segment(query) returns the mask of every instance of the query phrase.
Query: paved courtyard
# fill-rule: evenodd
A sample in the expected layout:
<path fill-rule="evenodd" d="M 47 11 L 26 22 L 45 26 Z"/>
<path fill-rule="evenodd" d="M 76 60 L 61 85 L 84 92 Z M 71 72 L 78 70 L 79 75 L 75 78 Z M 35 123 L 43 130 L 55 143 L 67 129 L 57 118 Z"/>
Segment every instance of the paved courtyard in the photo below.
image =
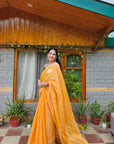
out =
<path fill-rule="evenodd" d="M 26 123 L 25 122 L 21 122 L 21 125 L 19 127 L 13 128 L 11 127 L 9 122 L 7 122 L 3 125 L 5 126 L 0 127 L 0 144 L 26 144 L 27 142 L 30 131 L 30 129 L 26 127 Z M 111 130 L 109 128 L 105 129 L 102 128 L 101 125 L 97 126 L 93 125 L 89 120 L 88 124 L 87 129 L 83 130 L 81 130 L 81 132 L 84 138 L 91 144 L 114 144 L 114 136 L 111 135 Z"/>

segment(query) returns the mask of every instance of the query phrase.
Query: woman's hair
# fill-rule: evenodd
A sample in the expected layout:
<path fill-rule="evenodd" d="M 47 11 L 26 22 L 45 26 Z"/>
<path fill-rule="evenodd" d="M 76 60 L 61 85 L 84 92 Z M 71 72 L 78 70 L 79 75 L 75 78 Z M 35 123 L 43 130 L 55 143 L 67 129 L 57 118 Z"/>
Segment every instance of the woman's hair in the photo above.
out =
<path fill-rule="evenodd" d="M 60 61 L 58 57 L 58 52 L 56 48 L 50 48 L 47 53 L 48 53 L 52 50 L 54 50 L 56 53 L 56 58 L 57 56 L 56 61 L 59 65 L 61 70 L 62 70 L 62 66 Z"/>

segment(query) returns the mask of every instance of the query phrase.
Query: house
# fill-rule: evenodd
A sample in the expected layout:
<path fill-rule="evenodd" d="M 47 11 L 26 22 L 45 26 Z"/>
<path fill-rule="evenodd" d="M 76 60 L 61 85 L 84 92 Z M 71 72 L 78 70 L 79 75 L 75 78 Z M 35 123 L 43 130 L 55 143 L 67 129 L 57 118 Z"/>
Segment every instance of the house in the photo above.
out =
<path fill-rule="evenodd" d="M 53 47 L 57 48 L 62 54 L 62 64 L 63 70 L 73 70 L 80 78 L 82 85 L 82 96 L 81 94 L 83 100 L 90 96 L 98 100 L 102 107 L 106 107 L 109 102 L 114 100 L 114 39 L 112 39 L 111 46 L 109 41 L 106 45 L 105 39 L 110 32 L 114 31 L 114 8 L 113 4 L 111 4 L 96 0 L 83 0 L 79 1 L 71 0 L 38 0 L 26 1 L 19 0 L 15 1 L 11 0 L 1 0 L 0 3 L 0 113 L 6 111 L 5 101 L 6 102 L 8 97 L 11 101 L 15 101 L 17 96 L 22 98 L 25 94 L 25 100 L 26 104 L 32 107 L 33 111 L 35 110 L 38 102 L 38 92 L 37 81 L 43 68 L 43 66 L 46 62 L 46 52 L 48 48 Z M 110 39 L 106 39 L 107 42 Z"/>

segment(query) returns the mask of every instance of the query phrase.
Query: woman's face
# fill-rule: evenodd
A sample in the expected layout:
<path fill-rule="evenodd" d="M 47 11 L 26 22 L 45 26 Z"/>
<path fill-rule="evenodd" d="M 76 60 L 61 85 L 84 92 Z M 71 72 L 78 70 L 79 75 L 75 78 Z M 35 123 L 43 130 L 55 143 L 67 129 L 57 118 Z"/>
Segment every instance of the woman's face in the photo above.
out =
<path fill-rule="evenodd" d="M 51 62 L 55 62 L 57 57 L 56 54 L 55 50 L 50 50 L 47 56 L 50 63 Z"/>

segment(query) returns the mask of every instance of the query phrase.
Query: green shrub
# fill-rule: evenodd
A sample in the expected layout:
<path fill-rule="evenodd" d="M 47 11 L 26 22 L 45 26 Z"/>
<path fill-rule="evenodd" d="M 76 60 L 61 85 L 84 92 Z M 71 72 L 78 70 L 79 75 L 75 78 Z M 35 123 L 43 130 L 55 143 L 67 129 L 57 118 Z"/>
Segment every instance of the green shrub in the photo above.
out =
<path fill-rule="evenodd" d="M 81 84 L 79 81 L 79 77 L 74 73 L 72 72 L 74 71 L 66 71 L 68 72 L 64 72 L 65 81 L 68 92 L 70 98 L 71 100 L 73 96 L 75 98 L 80 96 L 81 94 L 82 89 Z"/>

